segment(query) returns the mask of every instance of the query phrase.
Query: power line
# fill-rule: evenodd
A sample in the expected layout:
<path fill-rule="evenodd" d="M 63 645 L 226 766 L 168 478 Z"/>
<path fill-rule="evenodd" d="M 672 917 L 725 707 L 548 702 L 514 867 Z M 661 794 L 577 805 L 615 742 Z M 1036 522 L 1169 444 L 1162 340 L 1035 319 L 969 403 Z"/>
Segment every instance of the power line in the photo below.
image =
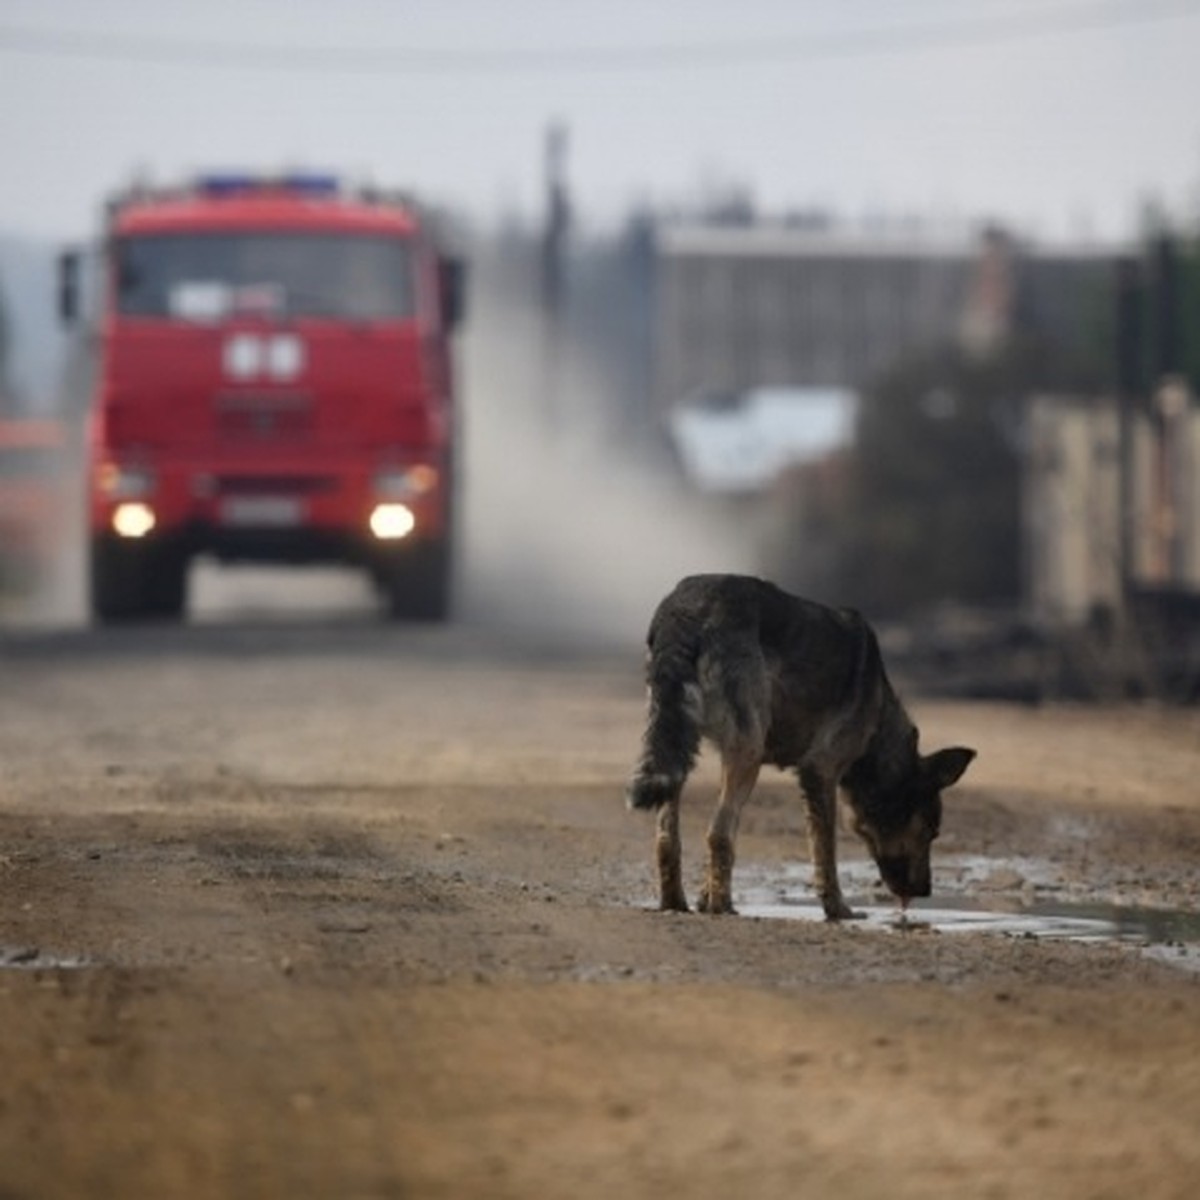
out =
<path fill-rule="evenodd" d="M 107 34 L 0 24 L 0 54 L 212 68 L 372 75 L 405 73 L 432 75 L 576 71 L 600 73 L 689 68 L 719 68 L 759 64 L 895 56 L 913 53 L 1017 43 L 1200 16 L 1198 0 L 1101 0 L 1095 3 L 983 18 L 873 27 L 791 36 L 734 39 L 721 42 L 665 42 L 620 46 L 569 46 L 541 49 L 514 47 L 488 49 L 400 46 L 382 48 L 356 47 L 285 46 L 263 43 L 184 40 L 132 34 Z"/>

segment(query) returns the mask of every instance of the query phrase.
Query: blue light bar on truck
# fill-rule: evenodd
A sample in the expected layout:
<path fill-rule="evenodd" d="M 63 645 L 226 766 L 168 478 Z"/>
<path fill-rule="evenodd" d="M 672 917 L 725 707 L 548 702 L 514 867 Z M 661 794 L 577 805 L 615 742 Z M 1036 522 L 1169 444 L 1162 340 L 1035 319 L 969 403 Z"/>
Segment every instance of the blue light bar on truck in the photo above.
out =
<path fill-rule="evenodd" d="M 273 176 L 262 176 L 246 173 L 223 173 L 203 175 L 196 180 L 195 188 L 199 193 L 214 198 L 221 198 L 247 194 L 259 191 L 285 191 L 312 198 L 335 197 L 340 192 L 337 176 L 302 172 Z"/>
<path fill-rule="evenodd" d="M 290 190 L 314 197 L 333 197 L 339 193 L 339 182 L 336 176 L 316 173 L 294 173 L 283 176 L 281 185 Z"/>

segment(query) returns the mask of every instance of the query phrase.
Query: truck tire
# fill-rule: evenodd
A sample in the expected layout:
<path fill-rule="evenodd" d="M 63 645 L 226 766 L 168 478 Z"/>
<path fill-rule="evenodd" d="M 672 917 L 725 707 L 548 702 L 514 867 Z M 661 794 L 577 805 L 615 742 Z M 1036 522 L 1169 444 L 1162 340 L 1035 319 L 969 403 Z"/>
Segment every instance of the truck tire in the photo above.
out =
<path fill-rule="evenodd" d="M 431 622 L 443 622 L 450 616 L 452 583 L 452 555 L 450 543 L 444 541 L 427 543 L 416 547 L 406 548 L 404 553 L 383 564 L 377 573 L 377 578 L 384 597 L 387 613 L 392 619 Z"/>
<path fill-rule="evenodd" d="M 182 619 L 186 608 L 186 597 L 188 562 L 185 555 L 170 547 L 164 547 L 155 550 L 150 556 L 147 565 L 149 569 L 146 579 L 147 614 L 165 620 L 178 621 Z"/>
<path fill-rule="evenodd" d="M 115 541 L 109 538 L 97 538 L 92 541 L 90 571 L 90 606 L 93 617 L 102 624 L 128 622 L 153 617 L 178 621 L 183 615 L 186 599 L 187 558 L 171 548 Z"/>

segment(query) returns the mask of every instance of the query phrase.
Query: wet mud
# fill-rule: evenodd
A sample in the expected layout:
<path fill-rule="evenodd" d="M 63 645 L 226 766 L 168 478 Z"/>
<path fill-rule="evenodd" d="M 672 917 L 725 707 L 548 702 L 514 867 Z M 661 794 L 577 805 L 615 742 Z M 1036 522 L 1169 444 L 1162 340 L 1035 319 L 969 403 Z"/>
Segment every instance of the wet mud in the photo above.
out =
<path fill-rule="evenodd" d="M 644 704 L 638 659 L 534 654 L 482 632 L 289 623 L 27 639 L 4 656 L 0 706 L 0 1155 L 3 1195 L 26 1200 L 120 1196 L 221 1198 L 629 1196 L 879 1198 L 1192 1196 L 1200 1166 L 1200 980 L 1191 968 L 1200 902 L 1200 734 L 1170 710 L 1041 710 L 914 703 L 924 737 L 979 746 L 980 758 L 948 807 L 934 855 L 934 895 L 903 931 L 854 835 L 838 838 L 843 887 L 869 917 L 835 926 L 813 918 L 802 804 L 793 780 L 766 775 L 744 812 L 733 881 L 742 916 L 657 913 L 652 818 L 625 810 L 622 788 L 637 747 Z M 703 759 L 683 802 L 684 883 L 694 903 L 717 778 Z"/>

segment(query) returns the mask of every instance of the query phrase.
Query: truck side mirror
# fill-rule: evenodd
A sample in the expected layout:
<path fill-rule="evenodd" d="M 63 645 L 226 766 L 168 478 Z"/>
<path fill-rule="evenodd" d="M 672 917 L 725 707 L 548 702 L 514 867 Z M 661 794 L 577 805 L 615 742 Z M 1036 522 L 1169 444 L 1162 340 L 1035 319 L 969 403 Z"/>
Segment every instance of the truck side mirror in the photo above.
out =
<path fill-rule="evenodd" d="M 448 332 L 455 330 L 465 317 L 466 265 L 462 259 L 445 256 L 438 258 L 438 277 L 442 323 Z"/>
<path fill-rule="evenodd" d="M 79 317 L 79 298 L 80 254 L 78 250 L 72 249 L 61 252 L 58 257 L 58 310 L 60 321 L 65 325 L 73 324 Z"/>

